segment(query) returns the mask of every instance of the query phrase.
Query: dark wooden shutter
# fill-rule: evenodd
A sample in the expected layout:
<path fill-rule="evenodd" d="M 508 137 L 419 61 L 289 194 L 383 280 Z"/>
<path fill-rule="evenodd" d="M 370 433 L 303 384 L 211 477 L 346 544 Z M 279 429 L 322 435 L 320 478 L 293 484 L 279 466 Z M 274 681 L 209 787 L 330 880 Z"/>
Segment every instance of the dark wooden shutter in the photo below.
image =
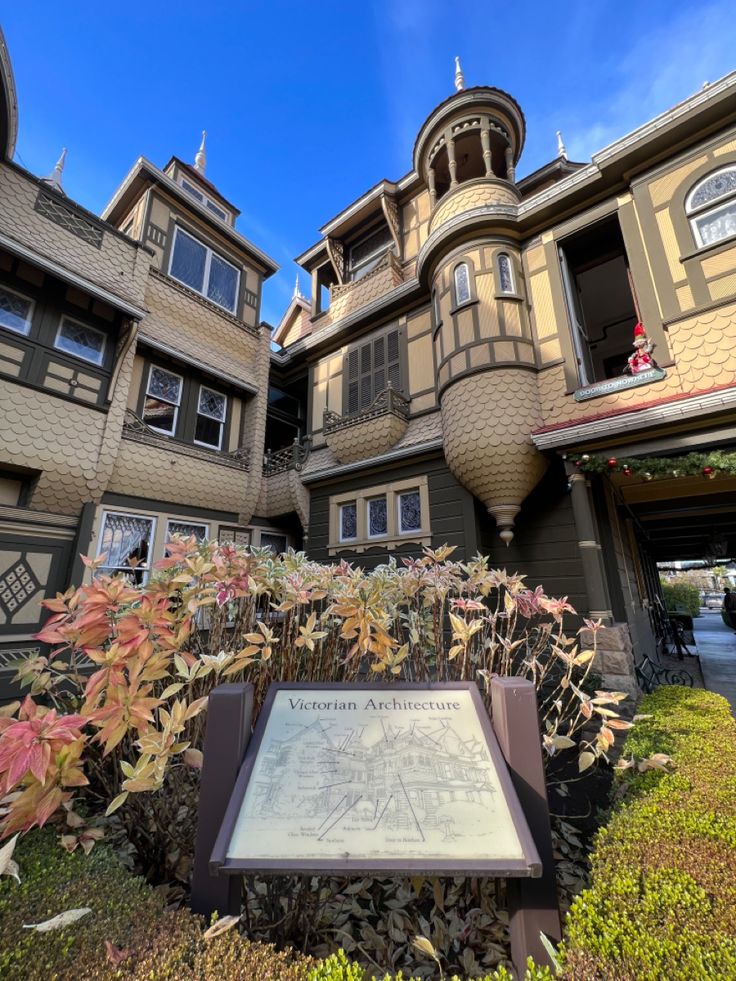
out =
<path fill-rule="evenodd" d="M 345 410 L 347 414 L 358 412 L 360 402 L 359 371 L 359 353 L 356 347 L 347 355 L 347 393 L 346 406 Z"/>
<path fill-rule="evenodd" d="M 401 391 L 402 384 L 400 330 L 396 329 L 370 340 L 351 350 L 346 358 L 347 390 L 345 412 L 351 414 L 368 408 L 375 398 L 386 389 L 389 381 L 395 391 Z"/>
<path fill-rule="evenodd" d="M 360 349 L 360 403 L 359 408 L 362 410 L 368 407 L 373 400 L 372 377 L 372 346 L 370 341 L 361 345 Z"/>
<path fill-rule="evenodd" d="M 387 354 L 386 358 L 387 366 L 387 379 L 391 384 L 393 389 L 397 391 L 401 391 L 402 385 L 402 377 L 400 352 L 401 348 L 400 341 L 400 334 L 399 330 L 392 330 L 385 337 Z"/>

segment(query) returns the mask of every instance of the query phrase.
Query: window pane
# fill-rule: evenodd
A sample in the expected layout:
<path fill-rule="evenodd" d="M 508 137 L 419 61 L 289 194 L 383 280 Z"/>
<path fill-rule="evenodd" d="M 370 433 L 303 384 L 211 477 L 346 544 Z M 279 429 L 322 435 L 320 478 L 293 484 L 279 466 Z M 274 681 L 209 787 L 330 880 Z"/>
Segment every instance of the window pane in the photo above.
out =
<path fill-rule="evenodd" d="M 421 529 L 421 513 L 420 496 L 419 491 L 412 491 L 400 495 L 399 500 L 399 507 L 400 529 L 403 532 L 414 531 Z"/>
<path fill-rule="evenodd" d="M 204 200 L 204 195 L 191 184 L 185 180 L 182 180 L 182 187 L 186 190 L 194 197 L 201 202 L 205 201 Z"/>
<path fill-rule="evenodd" d="M 736 191 L 736 167 L 712 175 L 708 178 L 695 190 L 689 202 L 689 210 L 693 210 L 719 198 Z"/>
<path fill-rule="evenodd" d="M 500 285 L 500 290 L 505 293 L 513 293 L 514 291 L 511 263 L 507 254 L 501 254 L 498 258 L 498 266 Z"/>
<path fill-rule="evenodd" d="M 195 441 L 217 449 L 220 449 L 221 441 L 222 423 L 203 415 L 198 415 L 195 430 Z"/>
<path fill-rule="evenodd" d="M 174 433 L 176 425 L 177 411 L 176 406 L 170 404 L 149 396 L 147 396 L 144 403 L 143 412 L 143 420 L 147 426 L 163 432 L 170 435 Z"/>
<path fill-rule="evenodd" d="M 218 206 L 213 202 L 207 199 L 207 208 L 210 210 L 220 218 L 224 220 L 227 219 L 227 214 Z"/>
<path fill-rule="evenodd" d="M 158 367 L 152 367 L 150 372 L 147 390 L 148 394 L 178 405 L 180 402 L 182 381 L 181 377 Z"/>
<path fill-rule="evenodd" d="M 260 547 L 269 549 L 276 554 L 280 554 L 286 551 L 287 543 L 286 536 L 282 535 L 262 532 L 260 538 Z"/>
<path fill-rule="evenodd" d="M 226 396 L 203 387 L 201 387 L 199 397 L 199 413 L 203 414 L 220 421 L 224 421 L 226 408 Z"/>
<path fill-rule="evenodd" d="M 207 538 L 208 530 L 208 526 L 198 523 L 191 523 L 179 521 L 168 521 L 166 541 L 170 541 L 174 535 L 179 535 L 185 538 L 189 538 L 193 536 L 198 542 L 202 542 Z"/>
<path fill-rule="evenodd" d="M 726 205 L 701 217 L 694 220 L 697 235 L 701 245 L 707 245 L 736 235 L 736 201 L 732 201 Z"/>
<path fill-rule="evenodd" d="M 9 291 L 0 288 L 0 325 L 20 334 L 27 335 L 30 330 L 30 322 L 32 303 L 27 299 Z"/>
<path fill-rule="evenodd" d="M 105 337 L 101 332 L 70 320 L 63 319 L 55 344 L 56 348 L 64 351 L 82 359 L 98 365 L 102 363 L 104 351 Z"/>
<path fill-rule="evenodd" d="M 233 267 L 212 253 L 207 294 L 210 299 L 231 311 L 235 311 L 238 280 L 238 271 Z"/>
<path fill-rule="evenodd" d="M 471 299 L 468 267 L 466 263 L 461 263 L 455 270 L 454 274 L 455 286 L 455 293 L 456 305 L 460 305 L 467 302 Z"/>
<path fill-rule="evenodd" d="M 100 570 L 110 575 L 120 571 L 129 571 L 129 577 L 135 582 L 142 582 L 149 566 L 149 556 L 153 533 L 153 519 L 134 515 L 105 513 L 103 530 L 97 555 L 105 554 L 105 565 Z"/>
<path fill-rule="evenodd" d="M 370 537 L 375 537 L 387 534 L 387 501 L 385 496 L 373 499 L 368 502 L 368 529 Z"/>
<path fill-rule="evenodd" d="M 180 230 L 176 230 L 175 239 L 169 274 L 199 292 L 203 292 L 205 266 L 207 249 L 198 242 Z"/>
<path fill-rule="evenodd" d="M 343 541 L 354 540 L 357 536 L 357 514 L 356 503 L 343 504 L 340 509 L 340 539 Z"/>

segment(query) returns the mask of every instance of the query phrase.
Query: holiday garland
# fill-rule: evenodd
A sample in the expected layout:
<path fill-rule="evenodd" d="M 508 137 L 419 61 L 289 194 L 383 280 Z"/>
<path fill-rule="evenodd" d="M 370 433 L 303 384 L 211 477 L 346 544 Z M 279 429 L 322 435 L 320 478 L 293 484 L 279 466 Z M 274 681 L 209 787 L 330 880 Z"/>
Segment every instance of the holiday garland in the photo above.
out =
<path fill-rule="evenodd" d="M 576 467 L 585 473 L 621 473 L 625 476 L 638 476 L 646 480 L 659 479 L 668 479 L 690 476 L 702 476 L 710 480 L 721 474 L 736 476 L 736 452 L 720 451 L 713 451 L 708 453 L 692 453 L 675 457 L 601 457 L 584 454 L 574 460 Z"/>

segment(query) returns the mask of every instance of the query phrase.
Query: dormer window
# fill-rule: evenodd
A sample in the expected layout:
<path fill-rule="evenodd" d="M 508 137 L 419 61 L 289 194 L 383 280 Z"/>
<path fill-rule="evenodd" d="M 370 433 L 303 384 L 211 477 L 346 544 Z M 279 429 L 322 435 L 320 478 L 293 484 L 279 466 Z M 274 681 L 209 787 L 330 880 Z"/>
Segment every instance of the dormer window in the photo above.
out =
<path fill-rule="evenodd" d="M 386 253 L 394 244 L 391 232 L 387 226 L 383 225 L 358 240 L 350 246 L 348 264 L 348 280 L 353 281 L 358 280 L 373 270 L 378 264 Z"/>
<path fill-rule="evenodd" d="M 231 219 L 230 215 L 204 193 L 183 177 L 180 182 L 182 187 L 186 191 L 220 219 L 229 223 Z"/>
<path fill-rule="evenodd" d="M 171 276 L 231 313 L 235 313 L 239 288 L 240 272 L 236 267 L 182 229 L 176 226 L 169 270 Z"/>

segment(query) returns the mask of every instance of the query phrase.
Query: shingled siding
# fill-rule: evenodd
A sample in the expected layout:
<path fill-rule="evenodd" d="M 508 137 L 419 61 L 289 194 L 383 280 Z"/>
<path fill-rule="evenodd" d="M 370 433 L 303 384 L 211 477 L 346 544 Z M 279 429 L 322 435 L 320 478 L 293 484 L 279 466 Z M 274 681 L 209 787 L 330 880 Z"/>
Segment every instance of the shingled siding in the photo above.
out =
<path fill-rule="evenodd" d="M 310 520 L 307 550 L 310 557 L 318 561 L 333 562 L 345 559 L 370 569 L 394 556 L 398 562 L 401 558 L 421 555 L 421 547 L 415 543 L 401 544 L 389 551 L 380 545 L 372 546 L 360 553 L 346 549 L 333 556 L 328 555 L 329 521 L 329 500 L 331 496 L 356 491 L 414 477 L 427 476 L 430 506 L 430 520 L 433 549 L 445 544 L 456 546 L 453 559 L 464 560 L 477 552 L 473 498 L 455 479 L 447 467 L 443 457 L 436 456 L 400 466 L 380 470 L 372 469 L 349 479 L 311 486 Z"/>
<path fill-rule="evenodd" d="M 549 595 L 566 596 L 579 613 L 587 613 L 588 602 L 569 493 L 562 465 L 555 461 L 540 483 L 524 502 L 515 523 L 515 536 L 508 549 L 499 537 L 495 523 L 480 503 L 476 503 L 479 550 L 489 556 L 491 565 L 524 574 L 531 589 L 541 584 Z"/>

